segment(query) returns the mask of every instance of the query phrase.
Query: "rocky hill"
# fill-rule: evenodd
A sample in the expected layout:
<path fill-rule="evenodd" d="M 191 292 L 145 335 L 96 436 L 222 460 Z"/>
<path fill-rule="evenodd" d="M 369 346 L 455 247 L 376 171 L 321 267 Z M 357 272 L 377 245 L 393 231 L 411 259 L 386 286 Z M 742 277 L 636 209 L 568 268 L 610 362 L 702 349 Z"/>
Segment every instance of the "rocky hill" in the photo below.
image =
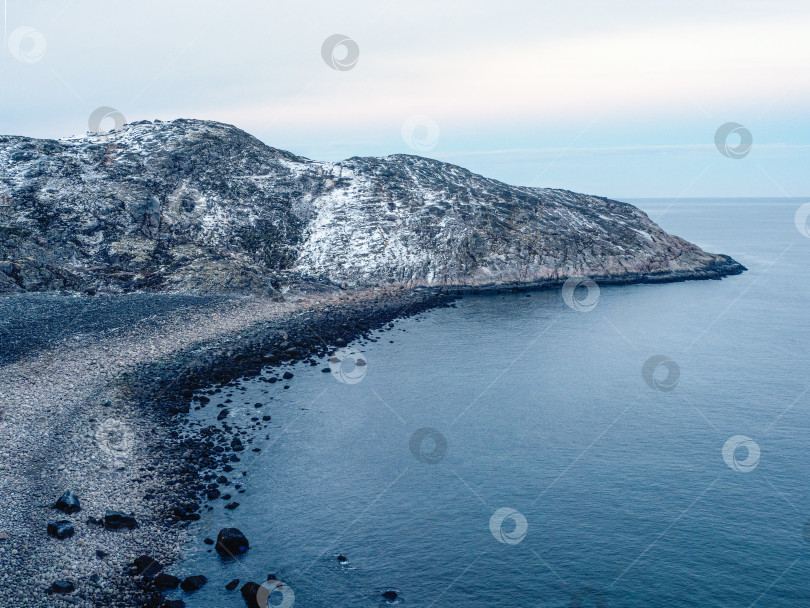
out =
<path fill-rule="evenodd" d="M 711 254 L 658 228 L 643 212 L 625 203 L 559 190 L 509 186 L 446 163 L 410 155 L 350 159 L 335 163 L 316 162 L 266 145 L 236 127 L 207 121 L 137 122 L 111 133 L 64 140 L 43 140 L 13 136 L 0 137 L 0 292 L 56 290 L 97 291 L 272 292 L 305 280 L 356 287 L 392 283 L 408 286 L 458 286 L 476 288 L 507 284 L 553 284 L 575 275 L 613 282 L 715 278 L 745 270 L 728 256 Z"/>

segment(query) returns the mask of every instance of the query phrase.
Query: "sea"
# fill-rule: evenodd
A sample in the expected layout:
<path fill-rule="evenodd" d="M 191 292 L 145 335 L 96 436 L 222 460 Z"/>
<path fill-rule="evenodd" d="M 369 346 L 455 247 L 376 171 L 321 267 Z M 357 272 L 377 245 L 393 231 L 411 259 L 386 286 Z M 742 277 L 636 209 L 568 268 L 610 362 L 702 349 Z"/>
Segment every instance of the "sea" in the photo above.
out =
<path fill-rule="evenodd" d="M 197 592 L 172 594 L 194 607 L 245 606 L 239 590 L 245 582 L 266 583 L 267 606 L 374 608 L 395 605 L 410 607 L 810 607 L 810 241 L 802 199 L 630 199 L 664 228 L 712 252 L 729 254 L 749 271 L 719 280 L 624 286 L 601 286 L 582 281 L 556 289 L 463 297 L 454 305 L 395 322 L 391 328 L 349 345 L 316 365 L 291 365 L 292 380 L 270 384 L 256 378 L 237 381 L 192 416 L 196 424 L 216 424 L 217 402 L 229 398 L 230 423 L 247 429 L 256 415 L 271 415 L 271 422 L 248 443 L 224 488 L 240 506 L 225 510 L 226 499 L 211 500 L 173 573 L 181 577 L 205 573 L 209 582 Z M 223 559 L 205 542 L 227 526 L 240 528 L 251 547 L 242 557 Z M 232 592 L 224 586 L 236 578 L 241 582 Z"/>

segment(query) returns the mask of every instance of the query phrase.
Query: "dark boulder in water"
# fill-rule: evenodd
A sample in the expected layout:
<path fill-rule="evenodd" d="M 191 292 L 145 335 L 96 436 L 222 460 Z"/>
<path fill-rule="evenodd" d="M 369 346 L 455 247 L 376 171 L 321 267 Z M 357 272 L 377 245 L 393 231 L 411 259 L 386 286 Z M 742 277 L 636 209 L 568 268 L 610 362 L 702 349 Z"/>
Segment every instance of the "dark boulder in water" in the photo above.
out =
<path fill-rule="evenodd" d="M 202 575 L 188 576 L 180 585 L 183 590 L 188 592 L 195 591 L 203 587 L 207 582 L 207 578 Z"/>
<path fill-rule="evenodd" d="M 294 376 L 294 374 L 288 371 L 283 373 L 283 379 L 288 380 L 293 378 Z"/>
<path fill-rule="evenodd" d="M 231 591 L 232 591 L 237 587 L 239 583 L 239 579 L 234 579 L 225 585 L 226 590 Z"/>
<path fill-rule="evenodd" d="M 387 590 L 389 591 L 386 591 L 381 594 L 385 599 L 390 600 L 394 600 L 398 597 L 398 593 L 392 590 Z"/>
<path fill-rule="evenodd" d="M 242 532 L 236 528 L 224 528 L 219 533 L 217 538 L 216 549 L 219 554 L 223 557 L 231 557 L 243 554 L 247 552 L 249 548 L 249 544 L 248 540 Z"/>
<path fill-rule="evenodd" d="M 254 582 L 247 582 L 241 589 L 241 593 L 248 607 L 249 608 L 265 608 L 259 606 L 258 599 L 258 594 L 261 588 L 261 586 Z"/>
<path fill-rule="evenodd" d="M 53 508 L 60 510 L 69 515 L 73 514 L 81 510 L 78 498 L 74 493 L 68 490 L 64 493 L 54 505 Z"/>
<path fill-rule="evenodd" d="M 164 573 L 159 573 L 154 580 L 155 588 L 159 591 L 166 591 L 176 589 L 180 584 L 180 580 L 178 577 Z"/>

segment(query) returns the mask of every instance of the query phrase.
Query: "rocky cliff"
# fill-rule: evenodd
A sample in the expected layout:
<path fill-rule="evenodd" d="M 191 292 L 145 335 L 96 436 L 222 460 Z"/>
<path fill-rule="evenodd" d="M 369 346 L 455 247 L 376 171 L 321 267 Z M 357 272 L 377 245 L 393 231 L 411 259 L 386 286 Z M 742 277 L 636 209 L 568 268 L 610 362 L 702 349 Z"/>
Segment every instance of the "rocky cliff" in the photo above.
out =
<path fill-rule="evenodd" d="M 745 270 L 728 256 L 712 254 L 665 232 L 633 205 L 561 190 L 509 186 L 446 163 L 410 155 L 350 159 L 335 163 L 316 162 L 268 146 L 235 127 L 208 121 L 134 122 L 113 133 L 56 141 L 12 136 L 0 137 L 0 292 L 53 290 L 112 291 L 271 292 L 305 280 L 359 286 L 395 283 L 407 286 L 458 286 L 476 288 L 506 284 L 553 284 L 575 275 L 613 282 L 715 278 Z"/>

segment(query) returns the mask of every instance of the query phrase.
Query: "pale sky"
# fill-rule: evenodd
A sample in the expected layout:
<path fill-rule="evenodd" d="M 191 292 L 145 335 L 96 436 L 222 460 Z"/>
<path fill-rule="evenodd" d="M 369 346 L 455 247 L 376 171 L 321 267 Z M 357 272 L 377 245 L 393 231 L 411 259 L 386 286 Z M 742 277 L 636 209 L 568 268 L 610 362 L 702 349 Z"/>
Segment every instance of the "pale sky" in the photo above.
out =
<path fill-rule="evenodd" d="M 0 57 L 0 133 L 58 138 L 85 133 L 90 115 L 100 106 L 114 107 L 129 121 L 186 117 L 230 122 L 273 146 L 321 160 L 337 160 L 355 155 L 420 154 L 455 163 L 513 184 L 557 187 L 613 197 L 807 196 L 810 153 L 810 2 L 799 0 L 682 0 L 669 2 L 590 0 L 441 0 L 377 1 L 199 0 L 7 0 Z M 741 158 L 728 158 L 715 147 L 715 131 L 733 121 L 752 134 L 753 144 Z M 326 56 L 339 63 L 350 59 L 349 69 L 332 69 L 322 55 L 323 42 L 336 33 L 346 36 L 357 46 L 356 64 L 342 45 Z M 738 130 L 727 141 L 732 148 L 741 141 Z"/>

